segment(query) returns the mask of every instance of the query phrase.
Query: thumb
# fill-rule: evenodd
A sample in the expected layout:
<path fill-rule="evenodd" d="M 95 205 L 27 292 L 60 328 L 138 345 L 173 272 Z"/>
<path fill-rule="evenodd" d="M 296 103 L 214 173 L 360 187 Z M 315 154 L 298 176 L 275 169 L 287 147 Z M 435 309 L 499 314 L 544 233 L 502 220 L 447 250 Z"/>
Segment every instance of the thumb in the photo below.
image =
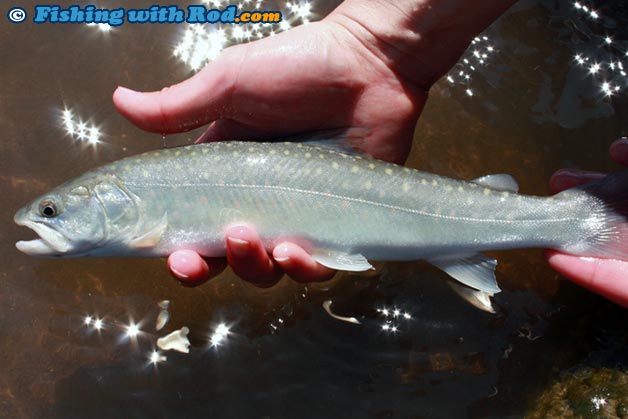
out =
<path fill-rule="evenodd" d="M 137 92 L 124 87 L 118 87 L 113 94 L 113 102 L 118 111 L 126 118 L 139 127 L 145 130 L 164 134 L 188 131 L 220 118 L 229 116 L 229 110 L 228 101 L 236 79 L 237 66 L 231 66 L 224 60 L 218 60 L 209 64 L 194 76 L 178 84 L 153 92 Z"/>

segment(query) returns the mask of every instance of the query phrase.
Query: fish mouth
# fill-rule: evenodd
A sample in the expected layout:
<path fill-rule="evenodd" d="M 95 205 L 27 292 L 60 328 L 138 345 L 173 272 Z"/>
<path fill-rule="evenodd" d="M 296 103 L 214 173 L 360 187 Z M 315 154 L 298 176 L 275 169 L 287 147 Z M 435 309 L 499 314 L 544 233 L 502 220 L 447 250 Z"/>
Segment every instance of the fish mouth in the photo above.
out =
<path fill-rule="evenodd" d="M 19 212 L 14 218 L 14 222 L 19 226 L 23 226 L 29 228 L 41 237 L 31 240 L 24 240 L 16 242 L 16 248 L 27 255 L 34 256 L 42 256 L 46 257 L 62 256 L 72 249 L 68 239 L 48 225 L 33 221 L 29 221 L 23 220 L 18 217 Z"/>

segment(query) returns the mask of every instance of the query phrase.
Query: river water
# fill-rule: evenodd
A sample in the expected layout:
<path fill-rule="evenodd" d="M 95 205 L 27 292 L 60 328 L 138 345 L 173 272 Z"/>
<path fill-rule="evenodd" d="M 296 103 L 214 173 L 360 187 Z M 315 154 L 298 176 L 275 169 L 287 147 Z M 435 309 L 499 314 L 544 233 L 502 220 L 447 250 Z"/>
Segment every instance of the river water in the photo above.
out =
<path fill-rule="evenodd" d="M 339 274 L 330 282 L 305 286 L 286 279 L 268 290 L 245 284 L 228 271 L 209 283 L 193 288 L 181 286 L 167 274 L 164 260 L 122 259 L 39 260 L 19 253 L 13 244 L 30 233 L 11 222 L 16 210 L 36 195 L 99 164 L 164 146 L 161 136 L 140 131 L 117 114 L 109 97 L 118 84 L 141 90 L 159 89 L 190 76 L 204 57 L 184 57 L 185 25 L 123 25 L 106 32 L 97 26 L 12 23 L 0 16 L 0 175 L 1 265 L 0 270 L 0 416 L 13 418 L 206 417 L 281 418 L 304 417 L 397 417 L 442 418 L 519 417 L 534 406 L 536 397 L 562 375 L 583 366 L 625 368 L 626 311 L 575 286 L 549 269 L 538 250 L 493 253 L 499 261 L 497 279 L 504 291 L 496 296 L 497 315 L 486 314 L 461 301 L 446 284 L 446 275 L 421 262 L 380 264 L 370 275 Z M 609 143 L 628 132 L 628 79 L 609 64 L 628 66 L 628 14 L 621 2 L 586 3 L 598 18 L 568 1 L 521 1 L 481 36 L 455 69 L 435 86 L 418 127 L 408 166 L 466 180 L 490 173 L 512 173 L 526 194 L 547 194 L 549 175 L 563 166 L 605 171 L 617 169 L 606 157 Z M 157 337 L 186 325 L 190 328 L 191 354 L 163 353 L 168 359 L 155 364 L 148 361 Z M 153 330 L 160 300 L 169 300 L 171 320 L 161 333 Z M 334 320 L 321 308 L 324 300 L 332 300 L 335 313 L 360 318 L 360 326 Z M 336 2 L 312 2 L 312 21 L 328 13 Z M 166 137 L 167 145 L 192 143 L 200 131 Z M 219 346 L 211 346 L 210 337 L 220 323 L 231 329 Z M 143 331 L 134 339 L 124 335 L 132 321 Z M 101 330 L 85 322 L 86 317 L 102 319 Z M 35 3 L 27 0 L 19 5 L 32 12 Z M 153 2 L 142 1 L 132 7 L 149 7 Z M 303 19 L 286 12 L 295 25 Z M 290 10 L 284 2 L 275 7 Z"/>

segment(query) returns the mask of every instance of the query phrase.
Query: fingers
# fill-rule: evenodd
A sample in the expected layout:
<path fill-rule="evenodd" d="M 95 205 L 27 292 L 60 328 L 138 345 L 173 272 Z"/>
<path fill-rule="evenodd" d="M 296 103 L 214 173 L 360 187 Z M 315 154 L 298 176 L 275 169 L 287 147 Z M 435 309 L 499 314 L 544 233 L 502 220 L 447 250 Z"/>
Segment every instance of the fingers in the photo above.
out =
<path fill-rule="evenodd" d="M 594 292 L 624 307 L 628 307 L 628 262 L 606 259 L 587 258 L 567 255 L 554 251 L 546 251 L 546 256 L 551 266 L 557 271 L 577 284 Z"/>
<path fill-rule="evenodd" d="M 553 193 L 557 193 L 563 190 L 575 187 L 588 182 L 599 179 L 605 176 L 604 174 L 573 169 L 560 169 L 551 176 L 550 181 L 550 189 Z"/>
<path fill-rule="evenodd" d="M 327 280 L 334 276 L 335 271 L 325 267 L 316 262 L 305 250 L 295 244 L 286 242 L 279 245 L 273 250 L 273 258 L 277 263 L 290 277 L 299 282 L 317 282 Z"/>
<path fill-rule="evenodd" d="M 229 115 L 228 101 L 236 78 L 233 72 L 238 71 L 236 66 L 229 66 L 229 60 L 220 59 L 211 63 L 194 76 L 180 83 L 164 89 L 160 91 L 141 93 L 122 87 L 118 87 L 113 94 L 114 105 L 123 116 L 139 127 L 146 130 L 159 133 L 170 133 L 181 132 L 193 129 L 225 116 Z"/>
<path fill-rule="evenodd" d="M 191 250 L 180 250 L 170 255 L 168 259 L 168 267 L 172 275 L 185 284 L 190 285 L 196 285 L 206 281 L 211 277 L 218 275 L 225 268 L 226 264 L 223 259 L 215 258 L 210 258 L 204 259 L 197 253 Z"/>
<path fill-rule="evenodd" d="M 628 166 L 628 138 L 624 137 L 617 140 L 611 145 L 609 153 L 612 160 L 622 165 Z"/>
<path fill-rule="evenodd" d="M 244 225 L 237 225 L 229 227 L 226 235 L 227 251 L 227 259 L 235 274 L 242 278 L 259 286 L 270 286 L 276 283 L 280 279 L 282 272 L 271 259 L 268 254 L 255 230 L 248 226 Z"/>

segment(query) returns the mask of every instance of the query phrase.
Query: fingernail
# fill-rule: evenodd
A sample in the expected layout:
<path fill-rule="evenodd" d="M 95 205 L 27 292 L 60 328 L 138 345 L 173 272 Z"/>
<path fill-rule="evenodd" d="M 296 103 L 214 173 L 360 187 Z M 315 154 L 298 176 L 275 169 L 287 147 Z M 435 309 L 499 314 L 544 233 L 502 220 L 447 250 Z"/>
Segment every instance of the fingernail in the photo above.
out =
<path fill-rule="evenodd" d="M 189 264 L 189 259 L 184 251 L 180 251 L 173 254 L 171 258 L 169 266 L 172 272 L 178 277 L 182 279 L 186 279 L 190 276 L 176 269 L 173 265 L 177 265 L 182 266 Z"/>
<path fill-rule="evenodd" d="M 140 93 L 140 92 L 127 88 L 123 86 L 119 86 L 115 89 L 118 91 L 124 94 L 136 94 Z"/>
<path fill-rule="evenodd" d="M 285 262 L 291 259 L 288 255 L 289 253 L 289 246 L 287 245 L 279 245 L 274 249 L 273 254 L 273 259 L 276 261 L 281 262 Z"/>
<path fill-rule="evenodd" d="M 249 255 L 250 247 L 250 243 L 247 241 L 242 239 L 231 237 L 227 237 L 227 242 L 228 240 L 230 251 L 237 257 L 245 257 Z"/>
<path fill-rule="evenodd" d="M 184 274 L 176 269 L 172 267 L 170 268 L 174 275 L 178 277 L 176 278 L 183 279 L 189 279 L 189 276 L 185 274 Z"/>

